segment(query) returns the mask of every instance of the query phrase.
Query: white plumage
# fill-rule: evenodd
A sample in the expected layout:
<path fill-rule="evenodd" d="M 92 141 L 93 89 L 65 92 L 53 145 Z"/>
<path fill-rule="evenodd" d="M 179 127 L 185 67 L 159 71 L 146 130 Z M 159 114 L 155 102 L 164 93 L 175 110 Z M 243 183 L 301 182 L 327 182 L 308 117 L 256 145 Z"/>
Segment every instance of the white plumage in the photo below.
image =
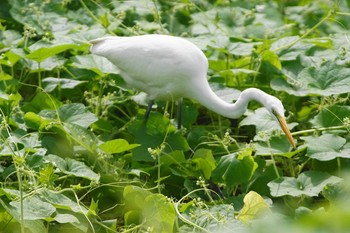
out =
<path fill-rule="evenodd" d="M 251 88 L 244 90 L 234 104 L 225 102 L 216 95 L 211 89 L 207 80 L 208 61 L 203 52 L 195 45 L 187 40 L 177 37 L 162 35 L 141 35 L 143 36 L 121 37 L 106 37 L 93 40 L 91 50 L 92 53 L 106 58 L 119 68 L 123 77 L 127 84 L 134 88 L 142 91 L 148 94 L 150 99 L 175 100 L 183 97 L 196 100 L 201 104 L 211 110 L 223 116 L 230 118 L 238 118 L 243 115 L 250 100 L 255 100 L 261 103 L 278 121 L 293 147 L 295 147 L 294 141 L 291 135 L 284 118 L 284 108 L 280 100 L 256 88 Z"/>

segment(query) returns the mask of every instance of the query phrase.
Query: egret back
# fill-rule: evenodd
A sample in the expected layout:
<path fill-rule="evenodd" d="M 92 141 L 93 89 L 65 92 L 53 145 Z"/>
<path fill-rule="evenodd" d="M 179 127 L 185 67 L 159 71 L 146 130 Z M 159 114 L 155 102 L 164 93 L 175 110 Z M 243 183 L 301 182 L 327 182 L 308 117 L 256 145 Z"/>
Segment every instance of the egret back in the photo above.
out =
<path fill-rule="evenodd" d="M 144 36 L 122 37 L 108 37 L 102 38 L 92 41 L 91 52 L 98 55 L 105 57 L 120 69 L 122 75 L 125 81 L 132 87 L 145 92 L 149 95 L 151 99 L 162 99 L 173 100 L 182 97 L 187 97 L 192 88 L 198 83 L 207 82 L 206 77 L 208 66 L 208 62 L 202 51 L 196 46 L 190 42 L 182 38 L 163 35 L 142 35 Z"/>

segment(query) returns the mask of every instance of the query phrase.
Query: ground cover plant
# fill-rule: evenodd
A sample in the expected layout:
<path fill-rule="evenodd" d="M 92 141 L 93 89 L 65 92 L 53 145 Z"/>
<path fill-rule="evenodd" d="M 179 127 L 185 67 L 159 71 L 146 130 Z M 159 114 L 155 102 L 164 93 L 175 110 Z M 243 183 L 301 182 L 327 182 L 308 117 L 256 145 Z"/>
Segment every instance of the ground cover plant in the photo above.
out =
<path fill-rule="evenodd" d="M 0 115 L 1 122 L 0 153 L 0 232 L 29 232 L 33 233 L 54 232 L 275 232 L 348 232 L 350 228 L 349 180 L 350 154 L 350 77 L 349 54 L 350 1 L 290 1 L 180 0 L 172 1 L 156 0 L 124 1 L 94 0 L 6 0 L 0 2 Z M 232 103 L 237 98 L 240 90 L 250 87 L 257 87 L 281 99 L 286 109 L 287 120 L 298 146 L 294 151 L 276 123 L 264 108 L 253 102 L 243 118 L 236 120 L 226 119 L 204 108 L 192 100 L 185 100 L 183 108 L 183 129 L 176 130 L 176 104 L 158 101 L 146 123 L 143 118 L 146 107 L 144 96 L 126 86 L 117 68 L 104 59 L 90 54 L 88 41 L 107 35 L 129 36 L 154 33 L 175 35 L 188 38 L 204 51 L 209 61 L 208 79 L 213 90 L 222 98 Z"/>

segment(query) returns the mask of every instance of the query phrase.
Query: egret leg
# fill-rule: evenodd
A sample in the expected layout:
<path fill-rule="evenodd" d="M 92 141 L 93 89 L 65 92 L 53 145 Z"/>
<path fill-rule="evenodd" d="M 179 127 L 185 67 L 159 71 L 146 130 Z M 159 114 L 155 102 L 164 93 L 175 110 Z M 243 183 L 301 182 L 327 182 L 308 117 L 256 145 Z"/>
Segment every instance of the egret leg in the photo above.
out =
<path fill-rule="evenodd" d="M 177 116 L 177 129 L 181 129 L 182 121 L 182 99 L 181 97 L 178 101 Z"/>
<path fill-rule="evenodd" d="M 148 118 L 151 111 L 152 107 L 154 103 L 154 100 L 150 100 L 147 107 L 144 117 L 144 119 L 146 122 Z"/>

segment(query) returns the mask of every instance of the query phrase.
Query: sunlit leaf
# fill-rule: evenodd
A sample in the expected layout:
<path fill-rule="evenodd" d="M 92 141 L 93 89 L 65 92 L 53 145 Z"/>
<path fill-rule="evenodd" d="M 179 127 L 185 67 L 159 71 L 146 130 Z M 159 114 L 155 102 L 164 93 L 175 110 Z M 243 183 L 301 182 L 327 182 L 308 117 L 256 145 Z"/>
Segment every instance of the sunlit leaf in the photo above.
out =
<path fill-rule="evenodd" d="M 79 50 L 86 49 L 80 45 L 76 44 L 60 44 L 62 45 L 58 45 L 50 47 L 42 47 L 38 49 L 33 51 L 29 54 L 26 57 L 26 58 L 37 61 L 37 62 L 41 62 L 50 57 L 60 53 L 67 50 L 72 49 Z"/>
<path fill-rule="evenodd" d="M 152 193 L 151 192 L 136 186 L 129 185 L 124 188 L 123 195 L 125 202 L 126 211 L 127 210 L 140 210 L 142 209 L 144 205 L 144 201 L 147 196 L 152 195 Z"/>
<path fill-rule="evenodd" d="M 164 195 L 160 194 L 152 194 L 145 198 L 143 207 L 142 212 L 143 221 L 145 225 L 151 228 L 156 232 L 173 232 L 174 225 L 176 217 L 175 213 L 174 206 Z"/>
<path fill-rule="evenodd" d="M 132 149 L 141 145 L 137 144 L 129 144 L 126 140 L 122 139 L 115 139 L 113 140 L 112 140 L 105 142 L 99 146 L 99 148 L 106 152 L 111 154 L 116 153 L 120 153 L 131 150 Z"/>
<path fill-rule="evenodd" d="M 268 205 L 262 197 L 257 193 L 253 191 L 250 191 L 250 192 L 246 194 L 243 200 L 244 204 L 243 208 L 240 211 L 237 217 L 240 221 L 247 222 L 257 218 L 263 214 L 270 210 Z"/>

